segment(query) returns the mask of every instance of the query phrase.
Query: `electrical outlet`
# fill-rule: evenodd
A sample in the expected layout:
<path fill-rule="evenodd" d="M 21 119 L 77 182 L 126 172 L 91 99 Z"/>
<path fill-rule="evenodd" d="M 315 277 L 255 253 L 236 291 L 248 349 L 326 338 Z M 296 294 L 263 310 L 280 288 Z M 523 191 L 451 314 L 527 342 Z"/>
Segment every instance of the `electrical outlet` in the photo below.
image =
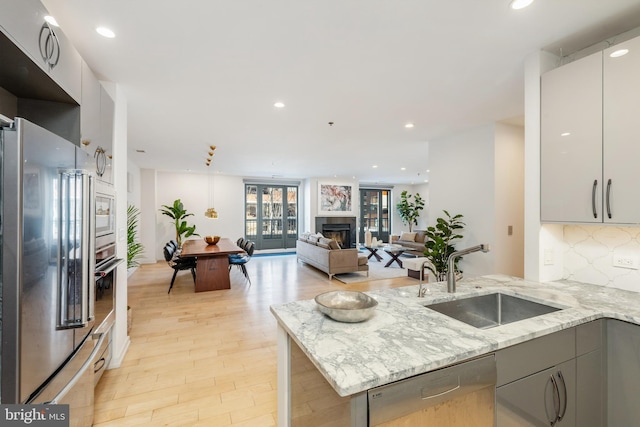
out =
<path fill-rule="evenodd" d="M 624 268 L 629 269 L 638 269 L 640 264 L 638 257 L 634 256 L 630 256 L 616 255 L 614 254 L 612 263 L 614 267 Z"/>

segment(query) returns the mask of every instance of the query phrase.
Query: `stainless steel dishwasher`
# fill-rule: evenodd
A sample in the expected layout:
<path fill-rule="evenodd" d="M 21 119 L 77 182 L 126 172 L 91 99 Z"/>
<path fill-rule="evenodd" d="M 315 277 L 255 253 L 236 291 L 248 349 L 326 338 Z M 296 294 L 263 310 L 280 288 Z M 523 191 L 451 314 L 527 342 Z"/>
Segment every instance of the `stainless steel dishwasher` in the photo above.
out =
<path fill-rule="evenodd" d="M 378 426 L 481 427 L 494 427 L 495 401 L 496 365 L 494 355 L 490 355 L 424 374 L 368 390 L 369 426 Z"/>

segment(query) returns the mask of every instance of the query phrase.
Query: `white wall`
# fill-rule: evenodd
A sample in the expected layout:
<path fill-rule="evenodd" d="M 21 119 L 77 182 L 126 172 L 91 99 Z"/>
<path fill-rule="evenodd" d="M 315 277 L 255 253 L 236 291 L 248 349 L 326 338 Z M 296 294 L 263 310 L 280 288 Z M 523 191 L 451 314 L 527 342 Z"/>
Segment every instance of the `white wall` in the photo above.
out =
<path fill-rule="evenodd" d="M 552 280 L 557 279 L 557 269 L 552 266 L 545 266 L 543 262 L 544 250 L 555 250 L 559 243 L 556 239 L 557 233 L 550 229 L 546 231 L 542 230 L 540 220 L 540 78 L 541 74 L 553 68 L 557 61 L 555 56 L 545 52 L 535 52 L 525 59 L 525 88 L 525 204 L 525 266 L 524 277 L 529 280 L 536 281 Z"/>
<path fill-rule="evenodd" d="M 127 199 L 128 205 L 133 205 L 140 208 L 141 200 L 141 170 L 135 163 L 128 159 L 127 166 L 127 174 L 126 178 L 127 188 Z"/>
<path fill-rule="evenodd" d="M 188 225 L 196 225 L 196 232 L 202 237 L 191 237 L 199 238 L 209 235 L 218 235 L 235 240 L 244 235 L 244 183 L 241 177 L 212 174 L 187 173 L 156 171 L 156 200 L 152 206 L 144 205 L 154 211 L 145 213 L 155 216 L 155 249 L 156 259 L 163 259 L 162 249 L 167 241 L 175 238 L 175 228 L 170 218 L 161 214 L 159 210 L 162 205 L 172 205 L 175 199 L 180 199 L 188 212 L 195 214 L 187 219 Z M 219 215 L 219 219 L 210 219 L 203 216 L 208 207 L 215 207 Z"/>
<path fill-rule="evenodd" d="M 494 176 L 495 161 L 494 150 L 494 125 L 487 125 L 429 142 L 429 198 L 430 212 L 429 219 L 430 225 L 435 224 L 436 218 L 444 216 L 443 210 L 447 210 L 451 215 L 462 214 L 466 226 L 462 233 L 464 237 L 456 243 L 456 248 L 461 249 L 483 243 L 495 246 L 495 209 Z M 496 251 L 485 253 L 475 253 L 464 257 L 459 264 L 460 268 L 465 274 L 472 276 L 497 273 L 494 267 L 496 263 Z"/>
<path fill-rule="evenodd" d="M 501 124 L 496 124 L 495 131 L 495 214 L 495 241 L 492 251 L 495 255 L 495 271 L 519 277 L 524 277 L 524 127 Z M 509 226 L 513 234 L 509 235 Z"/>
<path fill-rule="evenodd" d="M 126 259 L 127 250 L 126 227 L 127 193 L 127 185 L 126 181 L 127 173 L 127 101 L 120 86 L 109 82 L 102 82 L 106 90 L 115 102 L 113 159 L 114 183 L 116 195 L 117 256 Z M 108 368 L 115 368 L 121 365 L 129 345 L 129 338 L 127 334 L 127 271 L 126 262 L 119 265 L 116 270 L 116 280 L 115 323 L 112 330 L 112 350 L 113 358 Z"/>
<path fill-rule="evenodd" d="M 400 235 L 404 231 L 409 231 L 409 226 L 403 223 L 395 206 L 401 201 L 401 193 L 405 191 L 414 196 L 419 193 L 425 202 L 425 207 L 420 214 L 417 225 L 413 226 L 412 230 L 424 230 L 428 226 L 430 213 L 429 204 L 429 183 L 423 183 L 416 185 L 395 185 L 391 192 L 391 208 L 392 212 L 391 229 L 393 235 Z M 409 200 L 414 200 L 414 198 Z"/>

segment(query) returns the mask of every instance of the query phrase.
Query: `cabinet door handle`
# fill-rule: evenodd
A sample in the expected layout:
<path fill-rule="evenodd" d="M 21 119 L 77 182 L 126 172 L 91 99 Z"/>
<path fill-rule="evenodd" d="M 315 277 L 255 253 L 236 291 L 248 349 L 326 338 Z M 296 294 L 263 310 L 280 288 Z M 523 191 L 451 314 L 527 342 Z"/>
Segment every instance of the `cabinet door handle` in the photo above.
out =
<path fill-rule="evenodd" d="M 549 421 L 550 425 L 550 426 L 554 426 L 559 420 L 560 404 L 560 394 L 558 386 L 555 378 L 553 374 L 549 376 L 551 381 L 555 392 L 553 402 L 555 414 L 555 418 L 554 419 Z M 557 406 L 556 404 L 557 401 Z"/>
<path fill-rule="evenodd" d="M 608 179 L 606 195 L 606 205 L 608 218 L 611 219 L 612 217 L 610 205 L 610 192 L 612 183 L 612 179 Z"/>
<path fill-rule="evenodd" d="M 597 218 L 596 201 L 596 200 L 597 180 L 598 179 L 594 180 L 592 190 L 592 210 L 594 218 Z"/>
<path fill-rule="evenodd" d="M 562 383 L 563 389 L 564 400 L 564 404 L 562 407 L 561 414 L 559 410 L 558 417 L 558 421 L 562 420 L 566 413 L 568 403 L 567 392 L 567 386 L 563 376 L 562 372 L 559 370 L 557 374 Z"/>

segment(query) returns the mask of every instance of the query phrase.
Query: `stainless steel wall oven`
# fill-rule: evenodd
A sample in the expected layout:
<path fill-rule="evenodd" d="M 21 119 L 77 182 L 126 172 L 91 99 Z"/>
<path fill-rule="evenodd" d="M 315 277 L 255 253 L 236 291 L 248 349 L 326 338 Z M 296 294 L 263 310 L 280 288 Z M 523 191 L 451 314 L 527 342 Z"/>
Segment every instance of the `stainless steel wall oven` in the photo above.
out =
<path fill-rule="evenodd" d="M 96 185 L 95 208 L 96 249 L 95 254 L 96 263 L 95 280 L 95 323 L 98 329 L 108 330 L 114 322 L 113 312 L 116 293 L 115 269 L 123 260 L 116 257 L 115 192 L 112 185 L 104 182 L 98 181 Z"/>

